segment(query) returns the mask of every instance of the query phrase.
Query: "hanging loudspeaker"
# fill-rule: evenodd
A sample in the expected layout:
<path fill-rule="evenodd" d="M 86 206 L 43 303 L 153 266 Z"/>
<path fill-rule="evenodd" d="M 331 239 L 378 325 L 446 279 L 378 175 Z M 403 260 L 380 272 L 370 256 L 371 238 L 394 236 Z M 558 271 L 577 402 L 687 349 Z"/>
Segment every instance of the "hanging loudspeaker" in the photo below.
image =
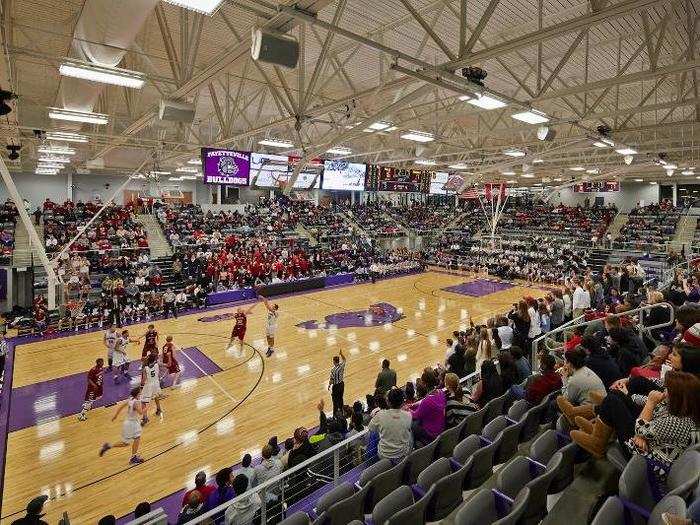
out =
<path fill-rule="evenodd" d="M 299 56 L 299 45 L 297 41 L 291 38 L 274 33 L 264 32 L 260 29 L 253 29 L 252 34 L 251 55 L 254 60 L 278 65 L 292 69 L 296 67 Z"/>

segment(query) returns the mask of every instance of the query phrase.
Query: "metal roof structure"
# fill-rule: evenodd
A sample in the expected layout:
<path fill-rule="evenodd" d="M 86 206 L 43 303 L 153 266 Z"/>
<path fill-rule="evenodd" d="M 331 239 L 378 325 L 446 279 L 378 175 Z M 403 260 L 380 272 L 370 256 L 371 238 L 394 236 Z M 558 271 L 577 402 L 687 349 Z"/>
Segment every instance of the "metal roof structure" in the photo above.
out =
<path fill-rule="evenodd" d="M 74 167 L 121 174 L 155 157 L 160 165 L 176 167 L 196 155 L 202 145 L 264 151 L 257 141 L 270 136 L 294 143 L 293 153 L 309 159 L 334 146 L 347 147 L 352 161 L 409 166 L 419 159 L 435 159 L 435 170 L 451 171 L 456 164 L 473 179 L 508 180 L 520 186 L 563 183 L 584 178 L 642 178 L 649 181 L 688 182 L 700 177 L 699 0 L 329 0 L 279 1 L 227 0 L 210 16 L 163 1 L 154 0 L 134 41 L 122 50 L 120 67 L 145 73 L 146 83 L 140 90 L 111 86 L 101 89 L 94 111 L 110 116 L 108 125 L 85 124 L 78 129 L 90 142 L 75 145 Z M 42 139 L 32 130 L 77 130 L 48 119 L 48 107 L 63 107 L 65 77 L 59 75 L 59 66 L 81 42 L 80 28 L 91 24 L 86 5 L 100 0 L 2 0 L 2 86 L 18 95 L 13 111 L 0 125 L 7 144 L 20 142 L 23 148 L 14 170 L 32 171 Z M 299 42 L 301 51 L 298 67 L 292 70 L 254 61 L 250 56 L 251 29 L 259 27 L 290 35 Z M 164 98 L 195 103 L 196 119 L 190 126 L 158 120 L 158 103 Z M 510 118 L 529 107 L 545 113 L 556 135 L 550 142 L 537 139 L 538 126 Z M 630 165 L 612 148 L 594 147 L 598 125 L 610 128 L 610 140 L 638 151 Z M 484 93 L 508 103 L 505 107 L 486 111 L 462 99 Z M 487 72 L 482 88 L 463 76 L 463 69 L 474 65 Z M 400 138 L 409 129 L 433 134 L 434 141 L 422 144 Z M 364 132 L 367 124 L 379 120 L 392 124 L 388 131 Z M 660 154 L 677 167 L 671 176 L 657 162 Z M 504 154 L 510 148 L 527 154 L 519 159 Z M 109 26 L 109 20 L 94 20 L 95 27 Z M 108 40 L 89 44 L 112 46 Z M 571 171 L 580 166 L 590 171 Z"/>

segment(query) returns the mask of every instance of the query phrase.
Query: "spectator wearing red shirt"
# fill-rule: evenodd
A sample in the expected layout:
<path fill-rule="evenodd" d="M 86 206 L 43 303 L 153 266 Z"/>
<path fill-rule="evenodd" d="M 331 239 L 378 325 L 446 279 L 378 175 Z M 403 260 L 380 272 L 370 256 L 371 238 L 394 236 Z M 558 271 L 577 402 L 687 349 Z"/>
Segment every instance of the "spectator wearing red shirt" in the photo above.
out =
<path fill-rule="evenodd" d="M 199 471 L 195 477 L 195 487 L 192 489 L 187 491 L 184 495 L 182 503 L 182 507 L 186 506 L 188 502 L 190 494 L 195 491 L 199 492 L 201 496 L 201 501 L 206 501 L 211 493 L 217 489 L 212 485 L 206 484 L 206 473 L 203 471 Z"/>
<path fill-rule="evenodd" d="M 577 347 L 581 343 L 583 339 L 583 335 L 585 331 L 585 327 L 581 326 L 574 327 L 573 335 L 565 342 L 564 349 L 565 352 L 572 350 Z"/>
<path fill-rule="evenodd" d="M 545 354 L 540 356 L 540 374 L 533 376 L 526 386 L 524 393 L 524 398 L 533 406 L 538 404 L 548 395 L 562 388 L 562 378 L 555 370 L 556 362 L 555 358 L 550 354 Z"/>

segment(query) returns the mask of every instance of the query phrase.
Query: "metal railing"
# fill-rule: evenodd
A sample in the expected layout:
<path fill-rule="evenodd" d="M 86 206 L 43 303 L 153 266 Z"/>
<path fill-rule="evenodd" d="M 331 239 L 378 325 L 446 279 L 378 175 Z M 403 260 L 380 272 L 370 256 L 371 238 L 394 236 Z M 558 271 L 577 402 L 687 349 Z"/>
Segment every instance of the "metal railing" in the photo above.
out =
<path fill-rule="evenodd" d="M 646 332 L 670 326 L 674 324 L 675 320 L 674 306 L 667 302 L 661 302 L 651 305 L 647 305 L 634 309 L 619 313 L 606 315 L 606 319 L 613 317 L 617 318 L 639 314 L 639 318 L 636 324 L 641 332 Z M 531 344 L 531 361 L 533 370 L 538 369 L 539 364 L 537 351 L 541 344 L 550 348 L 554 347 L 550 343 L 556 344 L 555 336 L 569 330 L 575 326 L 586 326 L 596 323 L 602 322 L 604 318 L 599 318 L 588 321 L 580 321 L 586 316 L 579 316 L 571 321 L 535 338 Z M 653 325 L 644 325 L 644 313 L 663 306 L 669 310 L 669 320 L 664 322 Z M 564 346 L 562 341 L 558 346 Z"/>
<path fill-rule="evenodd" d="M 237 502 L 242 502 L 256 494 L 260 499 L 260 523 L 264 524 L 276 519 L 280 521 L 289 509 L 294 510 L 294 506 L 312 495 L 325 485 L 332 484 L 336 487 L 350 470 L 367 467 L 376 460 L 377 456 L 362 455 L 362 462 L 357 462 L 354 450 L 363 445 L 369 433 L 368 428 L 316 454 L 311 458 L 252 488 L 230 500 L 191 520 L 189 524 L 209 523 L 209 520 L 222 517 L 226 510 Z M 162 525 L 165 514 L 162 508 L 156 508 L 149 515 L 128 522 L 127 525 Z M 465 389 L 470 390 L 481 377 L 478 370 L 459 380 Z M 308 509 L 308 504 L 302 506 Z"/>

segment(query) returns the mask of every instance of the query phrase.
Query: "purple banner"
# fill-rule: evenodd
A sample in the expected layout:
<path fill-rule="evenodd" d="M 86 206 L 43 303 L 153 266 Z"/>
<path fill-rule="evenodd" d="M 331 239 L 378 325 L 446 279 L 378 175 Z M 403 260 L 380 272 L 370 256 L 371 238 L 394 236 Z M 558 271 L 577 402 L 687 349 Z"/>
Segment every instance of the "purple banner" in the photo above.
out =
<path fill-rule="evenodd" d="M 249 183 L 250 167 L 250 152 L 244 152 L 233 150 L 202 148 L 201 151 L 204 183 L 211 184 L 222 184 L 242 186 L 247 186 Z"/>
<path fill-rule="evenodd" d="M 216 292 L 208 294 L 206 301 L 206 305 L 209 306 L 215 305 L 246 300 L 255 299 L 257 296 L 256 292 L 251 288 L 245 288 L 245 289 L 225 291 L 223 292 Z"/>
<path fill-rule="evenodd" d="M 7 269 L 0 269 L 0 300 L 7 300 Z"/>

